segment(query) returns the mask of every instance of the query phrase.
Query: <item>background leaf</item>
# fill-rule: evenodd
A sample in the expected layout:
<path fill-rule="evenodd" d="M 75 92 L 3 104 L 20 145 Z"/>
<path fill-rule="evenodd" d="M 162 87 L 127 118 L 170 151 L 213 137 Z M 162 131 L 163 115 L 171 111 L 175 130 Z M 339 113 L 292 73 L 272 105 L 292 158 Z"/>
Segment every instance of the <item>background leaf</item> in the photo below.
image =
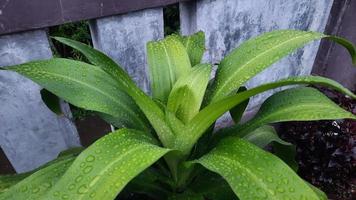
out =
<path fill-rule="evenodd" d="M 276 142 L 272 144 L 273 153 L 277 156 L 287 164 L 288 164 L 290 168 L 292 168 L 296 173 L 298 169 L 298 164 L 295 158 L 296 156 L 296 146 L 294 145 L 284 145 L 280 143 Z"/>
<path fill-rule="evenodd" d="M 194 182 L 190 185 L 190 188 L 195 192 L 202 195 L 208 199 L 217 200 L 237 200 L 236 196 L 229 185 L 228 184 L 221 176 L 217 174 L 204 169 L 197 177 Z"/>
<path fill-rule="evenodd" d="M 201 63 L 202 58 L 205 51 L 205 36 L 204 32 L 200 31 L 196 33 L 188 36 L 181 36 L 181 40 L 187 51 L 192 66 L 195 66 Z"/>
<path fill-rule="evenodd" d="M 282 145 L 292 146 L 291 145 L 293 144 L 284 141 L 281 139 L 280 139 L 275 130 L 274 127 L 265 125 L 267 126 L 262 126 L 253 131 L 250 132 L 245 136 L 242 138 L 257 146 L 261 148 L 263 148 L 265 147 L 272 142 L 276 142 Z"/>
<path fill-rule="evenodd" d="M 167 181 L 168 177 L 162 176 L 161 171 L 157 170 L 152 166 L 141 173 L 137 176 L 127 185 L 118 198 L 120 199 L 122 195 L 123 196 L 125 197 L 123 193 L 127 192 L 126 193 L 126 198 L 131 198 L 129 197 L 133 194 L 131 193 L 143 194 L 148 196 L 156 200 L 166 200 L 170 194 L 170 193 L 165 186 L 167 186 L 162 184 L 163 181 Z"/>
<path fill-rule="evenodd" d="M 170 200 L 205 200 L 203 196 L 200 194 L 195 194 L 194 192 L 190 191 L 185 191 L 185 192 L 178 194 L 174 194 L 167 199 Z"/>

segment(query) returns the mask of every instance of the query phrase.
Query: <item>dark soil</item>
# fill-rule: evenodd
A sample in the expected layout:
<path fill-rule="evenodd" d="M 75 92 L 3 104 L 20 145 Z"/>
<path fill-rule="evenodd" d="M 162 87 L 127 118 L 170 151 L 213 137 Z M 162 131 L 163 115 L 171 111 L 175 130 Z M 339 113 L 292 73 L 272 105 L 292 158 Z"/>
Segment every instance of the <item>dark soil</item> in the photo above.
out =
<path fill-rule="evenodd" d="M 10 163 L 2 149 L 0 147 L 0 175 L 4 174 L 8 174 L 15 173 L 15 171 L 12 166 L 11 163 Z"/>
<path fill-rule="evenodd" d="M 75 124 L 76 126 L 80 137 L 81 143 L 84 147 L 88 147 L 98 139 L 111 132 L 111 130 L 110 125 L 96 115 L 89 115 L 82 118 L 81 118 L 75 120 Z"/>
<path fill-rule="evenodd" d="M 297 122 L 281 123 L 280 130 L 281 137 L 297 146 L 297 153 L 296 157 L 299 167 L 298 173 L 303 178 L 327 193 L 330 199 L 341 200 L 351 200 L 356 199 L 356 169 L 356 120 L 338 120 L 334 121 Z M 356 114 L 356 101 L 349 98 L 337 92 L 323 88 L 318 88 L 342 107 L 347 110 Z"/>

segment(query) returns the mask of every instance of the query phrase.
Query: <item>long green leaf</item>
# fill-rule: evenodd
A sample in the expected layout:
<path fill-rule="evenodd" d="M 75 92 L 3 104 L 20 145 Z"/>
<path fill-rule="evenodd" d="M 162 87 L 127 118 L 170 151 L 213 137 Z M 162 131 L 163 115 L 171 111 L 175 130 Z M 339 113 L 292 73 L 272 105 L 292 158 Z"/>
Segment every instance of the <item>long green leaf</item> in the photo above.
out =
<path fill-rule="evenodd" d="M 261 148 L 263 148 L 270 144 L 272 145 L 273 153 L 281 159 L 291 167 L 296 172 L 298 168 L 298 164 L 295 160 L 296 151 L 296 147 L 292 144 L 284 141 L 285 140 L 280 139 L 275 130 L 272 126 L 265 125 L 258 128 L 250 132 L 242 138 L 245 140 Z M 214 147 L 220 140 L 228 135 L 236 135 L 240 134 L 236 131 L 234 132 L 229 129 L 224 130 L 226 131 L 222 130 L 217 132 L 214 136 L 215 136 L 211 141 L 210 147 Z"/>
<path fill-rule="evenodd" d="M 185 36 L 181 36 L 181 40 L 187 51 L 192 66 L 196 66 L 196 65 L 200 64 L 201 61 L 204 53 L 205 51 L 205 36 L 204 32 L 200 31 L 192 35 Z"/>
<path fill-rule="evenodd" d="M 21 174 L 9 175 L 4 175 L 0 176 L 0 194 L 5 192 L 6 191 L 12 186 L 16 184 L 24 179 L 30 175 L 30 173 L 25 173 Z M 0 196 L 1 198 L 1 194 Z"/>
<path fill-rule="evenodd" d="M 75 158 L 72 156 L 66 156 L 58 161 L 51 164 L 34 173 L 16 184 L 9 189 L 5 192 L 0 195 L 1 200 L 13 199 L 20 200 L 36 200 L 40 199 L 43 195 L 47 193 L 59 179 L 64 173 L 74 160 Z"/>
<path fill-rule="evenodd" d="M 284 141 L 285 140 L 280 139 L 275 130 L 272 126 L 265 125 L 260 127 L 253 131 L 247 134 L 243 139 L 261 148 L 265 147 L 269 144 L 271 144 L 273 151 L 274 155 L 278 156 L 278 157 L 291 167 L 296 172 L 298 168 L 298 164 L 295 160 L 296 151 L 296 147 L 292 144 Z M 218 142 L 218 138 L 214 141 Z"/>
<path fill-rule="evenodd" d="M 132 81 L 126 72 L 116 63 L 109 57 L 100 51 L 93 48 L 87 45 L 77 41 L 61 37 L 54 37 L 54 39 L 79 51 L 94 65 L 100 67 L 109 74 L 117 76 L 120 76 L 120 79 L 124 80 L 127 82 L 132 82 Z"/>
<path fill-rule="evenodd" d="M 54 113 L 58 115 L 63 115 L 63 114 L 60 103 L 60 99 L 55 95 L 49 91 L 45 89 L 42 89 L 40 92 L 42 101 L 43 101 L 48 108 Z"/>
<path fill-rule="evenodd" d="M 255 38 L 249 40 L 233 51 L 220 62 L 215 83 L 214 93 L 211 99 L 212 102 L 222 99 L 237 89 L 244 83 L 254 76 L 285 56 L 308 43 L 314 40 L 324 38 L 332 40 L 344 46 L 349 52 L 352 58 L 354 64 L 356 64 L 356 51 L 352 44 L 346 40 L 338 37 L 330 36 L 319 33 L 293 30 L 279 30 L 264 34 Z"/>
<path fill-rule="evenodd" d="M 175 82 L 182 76 L 186 75 L 191 67 L 189 57 L 185 48 L 177 36 L 169 36 L 163 40 L 155 42 L 149 42 L 147 45 L 147 55 L 149 67 L 152 93 L 153 98 L 158 99 L 163 102 L 167 102 L 168 97 L 171 90 Z"/>
<path fill-rule="evenodd" d="M 293 77 L 281 80 L 276 82 L 265 84 L 237 94 L 231 96 L 219 101 L 215 103 L 210 104 L 199 112 L 186 126 L 187 137 L 192 137 L 189 139 L 187 138 L 186 141 L 190 141 L 190 144 L 185 144 L 182 146 L 186 147 L 186 152 L 190 151 L 190 149 L 207 129 L 222 115 L 229 110 L 239 104 L 244 102 L 249 98 L 253 96 L 266 91 L 272 89 L 288 85 L 303 84 L 315 84 L 327 86 L 348 95 L 356 100 L 356 96 L 351 92 L 338 83 L 330 79 L 314 76 L 307 76 L 305 77 Z M 234 134 L 237 131 L 233 130 Z"/>
<path fill-rule="evenodd" d="M 59 154 L 57 159 L 51 161 L 36 169 L 29 172 L 19 174 L 15 174 L 7 175 L 0 176 L 0 193 L 2 193 L 6 191 L 12 186 L 20 182 L 26 178 L 30 176 L 36 172 L 43 169 L 47 167 L 63 161 L 64 160 L 69 160 L 73 158 L 73 159 L 84 149 L 81 147 L 75 147 L 64 151 Z M 30 179 L 40 179 L 37 177 L 33 177 Z M 39 173 L 40 177 L 44 173 Z M 19 187 L 16 186 L 17 190 Z M 27 180 L 25 183 L 28 182 Z M 23 184 L 22 184 L 20 185 L 25 185 Z M 54 178 L 56 177 L 55 175 Z"/>
<path fill-rule="evenodd" d="M 221 141 L 219 145 L 209 153 L 195 162 L 201 164 L 208 169 L 219 174 L 225 178 L 235 193 L 241 200 L 270 199 L 276 200 L 293 199 L 298 199 L 319 200 L 319 198 L 309 186 L 291 169 L 277 157 L 253 145 L 242 139 L 235 137 L 230 137 Z"/>
<path fill-rule="evenodd" d="M 141 90 L 137 86 L 123 69 L 111 59 L 107 56 L 101 52 L 87 45 L 77 42 L 73 40 L 62 38 L 54 38 L 59 41 L 80 51 L 87 57 L 89 61 L 103 69 L 107 73 L 117 82 L 118 86 L 130 96 L 145 114 L 147 118 L 150 122 L 158 135 L 160 139 L 165 146 L 172 146 L 174 139 L 174 135 L 170 129 L 165 123 L 165 117 L 163 112 L 157 104 L 148 96 Z M 111 119 L 112 123 L 119 120 L 115 120 L 111 117 L 107 117 L 104 119 Z"/>
<path fill-rule="evenodd" d="M 178 79 L 173 87 L 168 99 L 167 108 L 170 112 L 175 113 L 177 117 L 185 123 L 189 122 L 199 111 L 203 100 L 204 95 L 210 76 L 211 70 L 211 66 L 207 64 L 201 64 L 191 69 L 189 74 Z"/>
<path fill-rule="evenodd" d="M 315 193 L 319 196 L 320 200 L 328 200 L 328 198 L 326 194 L 318 188 L 307 182 L 306 182 L 309 186 L 309 187 L 313 189 Z"/>
<path fill-rule="evenodd" d="M 294 145 L 284 145 L 277 142 L 273 142 L 275 143 L 272 143 L 273 154 L 277 156 L 287 164 L 288 164 L 296 173 L 299 167 L 297 162 L 295 158 L 296 156 L 296 146 Z"/>
<path fill-rule="evenodd" d="M 100 139 L 87 149 L 81 153 L 75 161 L 58 182 L 43 199 L 60 199 L 65 198 L 78 200 L 83 199 L 93 199 L 110 200 L 115 199 L 116 195 L 123 189 L 125 185 L 141 172 L 151 165 L 170 150 L 161 148 L 155 145 L 155 140 L 142 132 L 128 129 L 120 129 L 120 130 L 110 134 Z"/>
<path fill-rule="evenodd" d="M 281 144 L 284 145 L 293 145 L 290 143 L 286 142 L 279 138 L 273 126 L 265 126 L 259 127 L 259 128 L 249 133 L 245 136 L 242 138 L 257 146 L 261 148 L 263 148 L 272 142 L 276 142 Z"/>
<path fill-rule="evenodd" d="M 243 102 L 239 104 L 231 109 L 230 108 L 229 114 L 230 112 L 231 117 L 235 123 L 239 123 L 249 103 L 249 99 L 248 99 Z M 238 91 L 236 92 L 239 93 L 247 90 L 247 88 L 245 87 L 240 87 Z"/>
<path fill-rule="evenodd" d="M 55 59 L 31 62 L 6 68 L 9 70 L 15 71 L 29 78 L 56 95 L 71 103 L 72 104 L 85 109 L 96 111 L 108 114 L 117 118 L 120 118 L 124 125 L 128 127 L 135 127 L 139 129 L 146 130 L 145 119 L 142 119 L 139 115 L 140 112 L 130 97 L 125 94 L 117 85 L 116 81 L 100 68 L 82 62 L 59 58 Z"/>
<path fill-rule="evenodd" d="M 282 91 L 275 94 L 266 100 L 262 105 L 255 117 L 246 123 L 240 126 L 236 126 L 231 129 L 239 136 L 242 137 L 262 125 L 270 123 L 289 121 L 304 121 L 323 120 L 342 119 L 347 118 L 352 119 L 356 119 L 356 116 L 349 112 L 345 111 L 317 90 L 313 88 L 305 88 L 295 88 Z"/>

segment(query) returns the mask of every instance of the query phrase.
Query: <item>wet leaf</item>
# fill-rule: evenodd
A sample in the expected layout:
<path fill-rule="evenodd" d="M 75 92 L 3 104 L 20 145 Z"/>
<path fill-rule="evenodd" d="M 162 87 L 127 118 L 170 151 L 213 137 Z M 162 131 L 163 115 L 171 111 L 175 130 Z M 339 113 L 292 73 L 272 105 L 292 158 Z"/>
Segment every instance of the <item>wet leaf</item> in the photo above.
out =
<path fill-rule="evenodd" d="M 11 187 L 15 185 L 23 180 L 28 177 L 33 175 L 36 172 L 50 166 L 63 161 L 64 160 L 68 160 L 73 159 L 85 148 L 79 147 L 76 147 L 63 151 L 59 154 L 57 159 L 51 161 L 36 169 L 29 172 L 19 174 L 15 174 L 7 175 L 0 176 L 0 194 L 6 191 Z M 40 173 L 39 173 L 31 178 L 31 180 L 45 180 L 35 176 L 43 176 L 44 172 Z M 11 189 L 12 192 L 16 191 L 20 187 L 25 186 L 28 182 L 27 180 L 24 184 L 22 182 L 20 186 L 16 186 L 15 189 Z M 50 170 L 46 170 L 49 171 L 44 173 L 51 173 Z M 1 195 L 0 198 L 1 200 Z"/>
<path fill-rule="evenodd" d="M 32 173 L 23 173 L 23 174 L 5 175 L 0 176 L 0 199 L 1 197 L 1 193 L 3 193 L 9 189 L 12 186 L 16 184 L 24 179 L 30 175 Z"/>
<path fill-rule="evenodd" d="M 277 156 L 287 164 L 296 172 L 297 172 L 298 168 L 298 164 L 296 160 L 296 146 L 294 145 L 284 145 L 276 142 L 272 144 L 273 153 Z"/>
<path fill-rule="evenodd" d="M 151 84 L 151 89 L 153 98 L 158 99 L 166 104 L 170 91 L 177 80 L 181 77 L 185 75 L 190 71 L 191 65 L 186 49 L 177 36 L 168 36 L 163 40 L 155 42 L 149 42 L 147 45 L 147 57 L 148 61 Z"/>
<path fill-rule="evenodd" d="M 259 111 L 253 119 L 242 125 L 231 128 L 230 130 L 235 132 L 238 136 L 242 137 L 257 128 L 265 124 L 286 121 L 304 121 L 323 120 L 342 119 L 347 118 L 352 119 L 356 119 L 356 116 L 340 107 L 316 89 L 302 87 L 300 88 L 295 88 L 276 93 L 266 100 L 262 105 Z"/>
<path fill-rule="evenodd" d="M 178 79 L 173 87 L 168 99 L 167 108 L 170 112 L 175 113 L 177 117 L 185 123 L 189 122 L 199 111 L 203 100 L 204 95 L 210 76 L 211 70 L 211 66 L 207 64 L 200 64 L 190 70 L 189 74 Z"/>
<path fill-rule="evenodd" d="M 229 184 L 240 200 L 275 199 L 299 199 L 318 200 L 319 198 L 309 186 L 291 169 L 282 161 L 277 157 L 257 147 L 242 139 L 235 137 L 230 137 L 221 141 L 212 151 L 196 161 L 195 162 L 201 164 L 208 169 L 221 175 Z"/>
<path fill-rule="evenodd" d="M 169 151 L 155 145 L 156 141 L 145 133 L 138 131 L 126 129 L 120 129 L 120 130 L 103 137 L 96 142 L 80 154 L 74 162 L 62 177 L 46 195 L 43 199 L 63 199 L 63 197 L 70 199 L 93 199 L 110 200 L 115 199 L 116 195 L 124 188 L 124 186 L 136 176 L 151 165 Z"/>
<path fill-rule="evenodd" d="M 145 119 L 139 115 L 140 111 L 130 97 L 119 88 L 117 82 L 101 69 L 92 65 L 77 61 L 58 58 L 47 60 L 31 62 L 6 68 L 9 70 L 15 71 L 29 78 L 56 95 L 76 106 L 89 110 L 105 113 L 120 119 L 127 127 L 135 127 L 142 130 L 147 130 Z"/>
<path fill-rule="evenodd" d="M 164 122 L 165 118 L 163 112 L 157 104 L 139 88 L 137 86 L 123 69 L 110 58 L 101 52 L 85 44 L 68 39 L 62 38 L 55 38 L 55 39 L 78 50 L 86 56 L 90 62 L 104 70 L 108 74 L 116 81 L 116 85 L 123 91 L 130 96 L 143 112 L 152 125 L 163 144 L 167 146 L 172 146 L 174 136 L 172 132 L 169 128 Z M 124 124 L 121 119 L 109 113 L 105 113 L 109 115 L 103 115 L 104 118 L 117 126 Z M 143 116 L 140 112 L 136 112 L 137 115 L 143 117 Z"/>
<path fill-rule="evenodd" d="M 277 61 L 299 48 L 312 41 L 323 38 L 332 40 L 344 46 L 349 52 L 353 60 L 354 64 L 356 64 L 356 53 L 355 49 L 351 43 L 344 39 L 315 32 L 310 32 L 294 30 L 280 30 L 276 31 L 270 32 L 244 42 L 241 46 L 234 50 L 222 60 L 218 68 L 215 84 L 214 93 L 211 99 L 213 103 L 229 95 L 247 81 Z"/>
<path fill-rule="evenodd" d="M 190 145 L 185 144 L 184 151 L 188 152 L 205 131 L 223 114 L 237 105 L 242 103 L 251 97 L 258 94 L 266 91 L 272 89 L 288 85 L 303 84 L 315 84 L 324 85 L 330 87 L 346 94 L 352 97 L 352 98 L 356 98 L 356 96 L 351 92 L 338 83 L 330 79 L 314 76 L 307 76 L 305 77 L 293 77 L 270 83 L 259 86 L 251 89 L 228 97 L 215 103 L 211 103 L 203 109 L 187 124 L 186 129 L 186 134 L 188 138 L 185 140 L 190 141 Z M 229 132 L 236 133 L 236 128 L 241 126 L 240 125 L 236 125 L 228 128 L 222 129 L 221 128 L 221 132 Z M 245 134 L 259 127 L 260 126 L 254 126 L 254 128 L 249 130 Z M 327 109 L 329 105 L 335 105 L 333 104 L 327 104 L 323 109 Z M 219 137 L 224 134 L 217 133 L 216 135 Z M 322 95 L 322 99 L 328 99 Z M 281 102 L 284 100 L 280 100 Z"/>
<path fill-rule="evenodd" d="M 319 196 L 320 200 L 328 200 L 328 198 L 326 194 L 318 188 L 307 182 L 306 182 L 309 186 L 309 187 L 313 189 L 315 193 Z"/>
<path fill-rule="evenodd" d="M 280 139 L 275 130 L 274 127 L 265 125 L 267 126 L 265 126 L 259 127 L 259 128 L 251 132 L 250 132 L 245 136 L 242 138 L 257 146 L 261 148 L 263 148 L 272 142 L 276 142 L 282 145 L 292 146 L 291 145 L 293 144 L 284 141 L 281 139 Z"/>
<path fill-rule="evenodd" d="M 13 199 L 20 200 L 34 200 L 41 199 L 43 195 L 47 193 L 65 172 L 74 160 L 76 158 L 71 155 L 62 157 L 55 162 L 53 162 L 30 175 L 10 188 L 5 192 L 0 195 L 1 200 Z"/>
<path fill-rule="evenodd" d="M 201 63 L 202 58 L 205 51 L 205 36 L 204 32 L 200 31 L 196 33 L 188 36 L 181 36 L 181 40 L 186 49 L 190 59 L 191 64 L 193 67 Z"/>

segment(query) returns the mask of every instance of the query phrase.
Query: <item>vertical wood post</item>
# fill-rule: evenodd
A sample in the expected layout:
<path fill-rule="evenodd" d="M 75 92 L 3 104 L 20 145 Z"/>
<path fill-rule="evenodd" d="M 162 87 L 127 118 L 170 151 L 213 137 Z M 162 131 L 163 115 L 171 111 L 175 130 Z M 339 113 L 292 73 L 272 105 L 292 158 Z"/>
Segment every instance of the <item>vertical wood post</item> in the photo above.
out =
<path fill-rule="evenodd" d="M 6 71 L 1 71 L 0 76 L 0 145 L 17 172 L 23 172 L 31 170 L 57 157 L 59 152 L 71 147 L 80 145 L 76 129 L 72 122 L 64 117 L 57 116 L 49 110 L 41 100 L 40 91 L 40 87 L 28 79 L 14 72 Z M 52 56 L 47 37 L 46 32 L 41 30 L 8 35 L 0 36 L 0 66 L 6 66 L 24 63 L 32 60 L 47 59 L 51 58 Z M 64 105 L 67 110 L 69 105 Z"/>

